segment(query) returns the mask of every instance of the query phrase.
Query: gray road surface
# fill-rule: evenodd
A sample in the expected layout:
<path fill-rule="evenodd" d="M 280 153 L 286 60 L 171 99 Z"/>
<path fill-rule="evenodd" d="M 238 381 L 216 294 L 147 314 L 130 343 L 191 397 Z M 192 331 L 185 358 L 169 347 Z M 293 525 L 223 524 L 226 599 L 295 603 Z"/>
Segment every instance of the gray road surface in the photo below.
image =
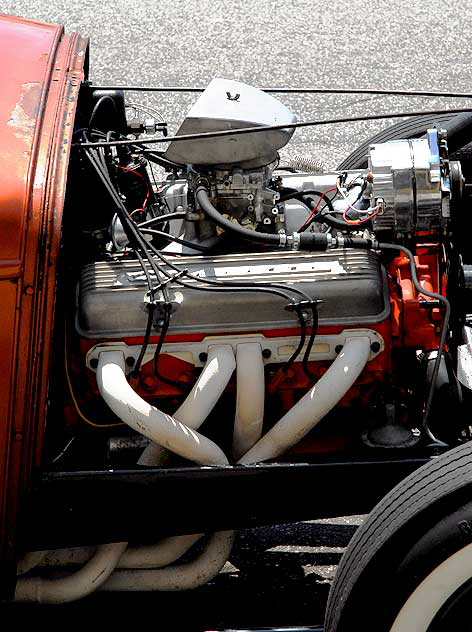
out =
<path fill-rule="evenodd" d="M 472 91 L 472 7 L 466 2 L 451 0 L 433 3 L 427 0 L 354 0 L 348 1 L 292 0 L 239 0 L 160 0 L 98 2 L 93 0 L 0 0 L 0 11 L 38 20 L 65 23 L 67 31 L 77 31 L 91 38 L 91 78 L 96 82 L 203 86 L 215 76 L 241 80 L 260 87 L 279 86 L 364 87 Z M 320 623 L 330 581 L 342 551 L 360 521 L 354 517 L 305 523 L 289 528 L 273 528 L 241 533 L 227 571 L 206 587 L 188 595 L 119 596 L 104 595 L 58 610 L 15 609 L 16 616 L 57 618 L 61 613 L 90 614 L 107 611 L 111 624 L 130 611 L 141 617 L 159 612 L 158 621 L 167 623 L 162 629 L 198 630 L 223 626 L 310 624 Z M 445 100 L 395 97 L 283 96 L 282 100 L 297 113 L 299 120 L 399 110 L 441 107 Z M 297 131 L 287 151 L 321 158 L 328 167 L 335 167 L 358 143 L 387 124 L 383 122 L 355 124 Z M 157 96 L 153 100 L 175 130 L 194 96 Z M 307 490 L 307 502 L 312 502 L 316 514 L 316 495 Z"/>
<path fill-rule="evenodd" d="M 91 38 L 91 78 L 98 82 L 132 82 L 155 85 L 204 85 L 215 76 L 241 80 L 256 86 L 376 87 L 413 89 L 472 90 L 471 52 L 472 8 L 467 2 L 448 0 L 433 3 L 428 0 L 330 0 L 241 0 L 237 3 L 226 0 L 116 0 L 112 2 L 91 0 L 0 0 L 0 11 L 45 21 L 65 24 L 68 31 L 77 31 Z M 283 101 L 295 111 L 299 119 L 361 114 L 367 111 L 390 111 L 406 107 L 441 106 L 444 100 L 364 97 L 319 97 L 283 96 Z M 332 168 L 361 140 L 385 123 L 358 123 L 296 132 L 289 150 L 322 158 Z M 174 128 L 181 120 L 194 96 L 159 97 L 156 103 Z"/>

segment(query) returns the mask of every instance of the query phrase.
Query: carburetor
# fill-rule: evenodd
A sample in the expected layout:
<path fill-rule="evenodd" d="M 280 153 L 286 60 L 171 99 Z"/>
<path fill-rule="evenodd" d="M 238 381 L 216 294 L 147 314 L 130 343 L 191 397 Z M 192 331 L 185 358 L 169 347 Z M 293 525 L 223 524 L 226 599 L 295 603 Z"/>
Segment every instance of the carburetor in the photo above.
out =
<path fill-rule="evenodd" d="M 213 185 L 221 212 L 239 221 L 245 228 L 254 229 L 261 224 L 268 227 L 273 226 L 277 229 L 282 229 L 284 222 L 284 205 L 279 203 L 280 193 L 274 188 L 270 188 L 273 164 L 253 170 L 244 170 L 237 168 L 230 171 L 214 171 Z"/>

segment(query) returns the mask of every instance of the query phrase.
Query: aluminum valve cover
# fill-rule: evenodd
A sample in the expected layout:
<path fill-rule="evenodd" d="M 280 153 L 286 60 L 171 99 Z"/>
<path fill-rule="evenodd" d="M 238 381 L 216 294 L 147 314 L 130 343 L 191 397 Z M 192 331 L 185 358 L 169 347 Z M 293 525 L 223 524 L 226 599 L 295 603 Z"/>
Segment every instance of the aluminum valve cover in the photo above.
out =
<path fill-rule="evenodd" d="M 202 277 L 232 281 L 278 283 L 302 290 L 314 299 L 322 299 L 319 314 L 321 325 L 363 325 L 384 321 L 389 315 L 388 287 L 385 272 L 374 252 L 348 249 L 324 253 L 304 254 L 286 252 L 225 255 L 217 257 L 195 256 L 179 258 L 178 266 Z M 148 286 L 138 261 L 92 263 L 83 268 L 79 285 L 77 319 L 77 330 L 85 338 L 120 339 L 144 335 L 147 318 L 142 302 Z M 262 331 L 296 327 L 298 323 L 293 313 L 285 309 L 287 302 L 281 297 L 259 292 L 240 292 L 230 289 L 226 292 L 199 291 L 181 287 L 176 283 L 170 285 L 170 295 L 175 307 L 171 320 L 169 334 L 197 334 Z"/>
<path fill-rule="evenodd" d="M 222 79 L 213 79 L 188 113 L 177 133 L 179 135 L 272 125 L 291 124 L 296 122 L 296 116 L 279 101 L 270 95 L 256 88 L 237 81 Z M 217 138 L 172 142 L 165 153 L 165 158 L 180 164 L 229 166 L 237 164 L 241 166 L 257 166 L 273 162 L 277 156 L 277 150 L 285 146 L 293 135 L 294 129 L 283 129 Z"/>

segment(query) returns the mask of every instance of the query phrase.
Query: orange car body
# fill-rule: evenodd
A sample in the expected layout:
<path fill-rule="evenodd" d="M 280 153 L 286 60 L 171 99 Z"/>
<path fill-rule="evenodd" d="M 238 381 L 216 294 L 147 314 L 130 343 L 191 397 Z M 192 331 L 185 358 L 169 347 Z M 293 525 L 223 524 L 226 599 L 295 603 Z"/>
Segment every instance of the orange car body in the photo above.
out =
<path fill-rule="evenodd" d="M 79 88 L 86 69 L 88 42 L 76 34 L 65 35 L 63 27 L 34 22 L 8 16 L 0 16 L 0 54 L 2 61 L 0 68 L 0 153 L 2 161 L 0 176 L 0 426 L 0 560 L 12 559 L 15 544 L 14 538 L 21 497 L 31 484 L 31 473 L 39 459 L 43 435 L 48 385 L 47 378 L 52 334 L 56 267 L 59 250 L 60 231 L 72 130 Z"/>

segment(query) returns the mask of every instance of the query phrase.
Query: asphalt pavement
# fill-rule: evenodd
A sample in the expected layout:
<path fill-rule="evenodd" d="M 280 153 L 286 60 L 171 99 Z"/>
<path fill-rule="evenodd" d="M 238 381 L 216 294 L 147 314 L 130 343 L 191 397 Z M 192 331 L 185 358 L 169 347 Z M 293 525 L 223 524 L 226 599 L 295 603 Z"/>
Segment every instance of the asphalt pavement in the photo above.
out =
<path fill-rule="evenodd" d="M 0 11 L 33 19 L 64 24 L 68 32 L 77 31 L 91 39 L 91 77 L 94 82 L 158 85 L 204 86 L 214 77 L 237 79 L 260 87 L 364 87 L 467 91 L 472 93 L 472 41 L 468 32 L 472 29 L 472 6 L 459 0 L 445 0 L 433 3 L 428 0 L 324 0 L 239 0 L 159 0 L 98 2 L 93 0 L 0 0 Z M 296 113 L 299 120 L 440 107 L 452 102 L 430 98 L 322 96 L 285 96 L 280 99 Z M 382 122 L 366 122 L 296 131 L 288 151 L 323 159 L 327 167 L 335 167 L 359 142 L 386 125 Z M 196 95 L 158 96 L 153 101 L 175 130 Z"/>
<path fill-rule="evenodd" d="M 68 32 L 77 31 L 91 40 L 91 78 L 95 83 L 148 85 L 205 86 L 214 76 L 235 79 L 260 87 L 283 87 L 370 88 L 472 92 L 472 5 L 458 0 L 445 0 L 433 3 L 428 0 L 329 0 L 239 0 L 160 0 L 98 2 L 91 0 L 0 0 L 0 12 L 38 20 L 64 24 Z M 361 519 L 357 517 L 306 522 L 290 527 L 274 527 L 240 533 L 230 564 L 210 585 L 188 594 L 126 595 L 100 595 L 53 612 L 78 615 L 107 610 L 115 623 L 124 614 L 157 612 L 165 630 L 196 630 L 255 625 L 313 625 L 320 623 L 330 583 L 341 554 Z M 299 120 L 470 105 L 470 101 L 403 97 L 283 95 L 279 98 L 296 113 Z M 386 121 L 357 123 L 297 130 L 286 152 L 322 159 L 328 168 L 333 168 L 361 142 L 390 123 Z M 147 101 L 159 109 L 174 132 L 196 95 L 157 95 Z M 19 620 L 21 616 L 50 617 L 52 610 L 10 609 Z M 316 493 L 307 490 L 307 501 L 316 517 Z M 133 94 L 134 101 L 144 100 L 143 95 Z"/>

